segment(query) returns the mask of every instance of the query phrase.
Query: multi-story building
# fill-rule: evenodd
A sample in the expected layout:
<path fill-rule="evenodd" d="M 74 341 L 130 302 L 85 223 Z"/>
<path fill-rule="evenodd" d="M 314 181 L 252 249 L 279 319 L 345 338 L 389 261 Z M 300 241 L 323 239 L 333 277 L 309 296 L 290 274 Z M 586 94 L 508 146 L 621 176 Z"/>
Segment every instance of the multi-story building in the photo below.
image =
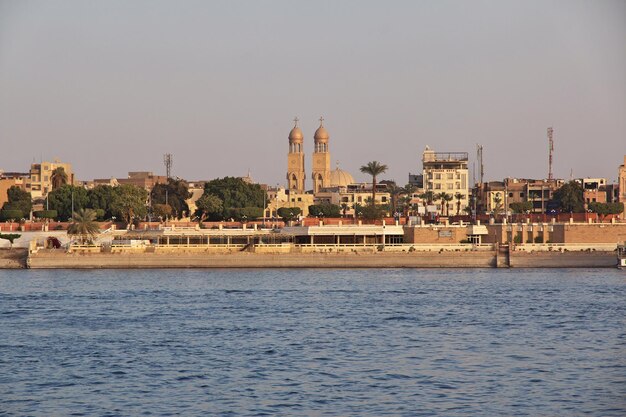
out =
<path fill-rule="evenodd" d="M 423 183 L 425 192 L 431 192 L 438 196 L 444 193 L 454 198 L 459 193 L 461 197 L 460 211 L 464 210 L 469 205 L 468 174 L 468 152 L 436 152 L 432 150 L 427 146 L 423 153 L 422 164 L 423 162 Z M 444 205 L 441 201 L 435 201 L 439 213 L 445 213 Z"/>
<path fill-rule="evenodd" d="M 29 178 L 26 184 L 26 190 L 30 192 L 33 199 L 44 199 L 50 191 L 52 191 L 53 187 L 63 183 L 70 184 L 75 184 L 75 179 L 71 164 L 61 162 L 57 160 L 53 162 L 32 163 L 29 173 Z M 65 178 L 55 178 L 55 172 L 58 168 L 62 168 L 65 174 Z"/>
<path fill-rule="evenodd" d="M 4 204 L 4 203 L 8 201 L 8 197 L 7 193 L 8 189 L 13 186 L 17 186 L 25 190 L 29 177 L 29 173 L 5 172 L 0 172 L 0 210 Z"/>
<path fill-rule="evenodd" d="M 328 187 L 315 194 L 315 204 L 333 204 L 342 207 L 342 213 L 348 216 L 352 216 L 359 215 L 355 208 L 361 207 L 367 205 L 371 201 L 372 193 L 372 183 L 351 183 L 338 186 Z M 391 196 L 387 188 L 387 184 L 379 182 L 376 186 L 376 199 L 375 203 L 378 205 L 386 205 L 390 203 Z"/>
<path fill-rule="evenodd" d="M 117 181 L 119 185 L 129 184 L 146 189 L 149 193 L 156 184 L 167 184 L 167 177 L 165 176 L 154 175 L 152 172 L 141 171 L 139 172 L 129 172 L 127 178 L 118 178 Z"/>
<path fill-rule="evenodd" d="M 587 208 L 588 204 L 594 202 L 603 203 L 607 203 L 607 189 L 606 191 L 607 180 L 604 178 L 584 178 L 577 181 L 582 185 L 583 191 L 583 199 Z"/>
<path fill-rule="evenodd" d="M 545 213 L 548 208 L 548 203 L 552 198 L 555 191 L 563 185 L 564 181 L 559 179 L 550 181 L 546 180 L 511 178 L 507 178 L 502 181 L 494 181 L 475 186 L 474 193 L 478 214 L 483 214 L 492 213 L 498 210 L 502 210 L 502 212 L 513 203 L 532 202 L 532 213 Z"/>

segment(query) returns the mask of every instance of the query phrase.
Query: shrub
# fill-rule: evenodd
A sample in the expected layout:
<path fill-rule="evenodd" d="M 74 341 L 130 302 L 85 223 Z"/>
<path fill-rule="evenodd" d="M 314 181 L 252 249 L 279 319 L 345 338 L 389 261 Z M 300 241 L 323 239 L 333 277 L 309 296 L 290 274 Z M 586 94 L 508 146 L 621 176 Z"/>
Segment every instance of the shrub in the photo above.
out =
<path fill-rule="evenodd" d="M 521 234 L 517 234 L 514 238 L 514 243 L 519 244 L 523 243 L 522 242 L 522 236 Z"/>
<path fill-rule="evenodd" d="M 0 220 L 14 220 L 21 219 L 23 216 L 22 212 L 19 210 L 0 210 Z"/>
<path fill-rule="evenodd" d="M 534 243 L 542 243 L 543 239 L 542 240 L 542 236 L 536 236 L 534 239 Z"/>
<path fill-rule="evenodd" d="M 32 214 L 36 217 L 40 219 L 53 219 L 57 218 L 58 212 L 57 214 L 57 210 L 39 210 L 41 211 L 36 211 Z"/>

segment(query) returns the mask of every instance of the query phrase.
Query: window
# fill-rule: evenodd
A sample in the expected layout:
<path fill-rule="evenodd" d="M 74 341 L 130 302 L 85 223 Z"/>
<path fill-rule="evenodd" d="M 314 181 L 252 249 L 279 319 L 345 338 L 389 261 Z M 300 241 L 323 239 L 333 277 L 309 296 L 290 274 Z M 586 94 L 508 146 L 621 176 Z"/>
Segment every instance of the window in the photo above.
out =
<path fill-rule="evenodd" d="M 454 179 L 454 174 L 452 173 L 448 173 L 447 175 L 447 179 L 450 180 Z"/>
<path fill-rule="evenodd" d="M 522 192 L 520 192 L 520 198 L 524 198 L 524 193 Z"/>
<path fill-rule="evenodd" d="M 437 180 L 441 180 L 441 175 L 442 174 L 438 173 L 436 174 L 435 175 L 435 179 Z"/>
<path fill-rule="evenodd" d="M 440 190 L 441 188 L 441 184 L 435 184 L 435 189 L 436 189 Z"/>
<path fill-rule="evenodd" d="M 453 184 L 452 183 L 448 183 L 447 185 L 447 189 L 450 190 L 454 189 L 453 188 Z"/>
<path fill-rule="evenodd" d="M 44 176 L 44 182 L 45 182 L 49 181 L 49 177 L 48 176 Z"/>
<path fill-rule="evenodd" d="M 508 198 L 512 198 L 513 197 L 513 193 L 511 191 L 508 196 L 510 197 Z"/>
<path fill-rule="evenodd" d="M 300 197 L 299 196 L 297 200 L 300 202 L 302 201 L 302 198 Z"/>
<path fill-rule="evenodd" d="M 381 202 L 385 202 L 387 201 L 387 197 L 386 196 L 382 196 L 381 198 Z"/>

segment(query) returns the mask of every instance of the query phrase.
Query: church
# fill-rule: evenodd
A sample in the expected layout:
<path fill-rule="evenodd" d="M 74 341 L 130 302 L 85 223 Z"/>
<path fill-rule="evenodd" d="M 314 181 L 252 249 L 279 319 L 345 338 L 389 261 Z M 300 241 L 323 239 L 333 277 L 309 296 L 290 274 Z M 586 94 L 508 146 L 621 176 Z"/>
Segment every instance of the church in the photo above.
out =
<path fill-rule="evenodd" d="M 314 144 L 311 162 L 312 169 L 311 173 L 312 187 L 307 190 L 304 144 L 304 136 L 296 117 L 294 121 L 294 126 L 288 135 L 289 147 L 287 162 L 287 186 L 283 194 L 277 191 L 274 202 L 276 209 L 280 207 L 297 207 L 301 209 L 304 216 L 308 215 L 308 209 L 309 205 L 329 203 L 341 206 L 346 215 L 355 216 L 355 205 L 365 205 L 371 194 L 371 184 L 365 183 L 355 183 L 353 176 L 348 172 L 337 167 L 331 171 L 331 157 L 329 145 L 330 136 L 324 125 L 324 118 L 320 117 L 320 124 L 313 136 Z M 377 204 L 387 204 L 390 198 L 384 184 L 377 184 Z"/>
<path fill-rule="evenodd" d="M 324 119 L 320 117 L 320 125 L 314 133 L 314 151 L 312 157 L 312 193 L 316 194 L 328 188 L 341 187 L 346 187 L 354 182 L 352 175 L 347 172 L 337 168 L 331 171 L 331 159 L 329 147 L 329 142 L 330 136 L 323 124 Z M 306 189 L 305 157 L 303 145 L 304 145 L 304 136 L 298 124 L 298 118 L 294 119 L 295 124 L 288 136 L 289 142 L 288 167 L 287 174 L 287 189 L 299 193 L 305 193 Z"/>

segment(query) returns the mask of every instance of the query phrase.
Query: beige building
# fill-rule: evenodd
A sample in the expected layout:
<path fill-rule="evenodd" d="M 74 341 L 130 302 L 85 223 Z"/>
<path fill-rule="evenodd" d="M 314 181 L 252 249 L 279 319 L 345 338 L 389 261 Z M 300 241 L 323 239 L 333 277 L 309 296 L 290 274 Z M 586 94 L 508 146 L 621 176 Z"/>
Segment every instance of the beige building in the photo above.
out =
<path fill-rule="evenodd" d="M 355 183 L 352 181 L 341 185 L 336 185 L 326 188 L 315 194 L 315 204 L 333 204 L 342 207 L 342 214 L 355 217 L 359 215 L 355 211 L 355 206 L 366 206 L 372 197 L 372 183 Z M 387 190 L 386 184 L 377 184 L 376 190 L 376 204 L 389 204 L 391 200 L 390 194 Z M 332 172 L 341 171 L 338 168 Z"/>
<path fill-rule="evenodd" d="M 314 205 L 314 198 L 313 194 L 301 192 L 297 190 L 290 189 L 286 189 L 282 187 L 278 187 L 274 188 L 268 188 L 267 193 L 268 199 L 265 214 L 266 218 L 278 217 L 278 209 L 283 207 L 292 208 L 298 208 L 301 210 L 302 216 L 308 216 L 309 212 L 309 206 Z"/>
<path fill-rule="evenodd" d="M 425 192 L 432 191 L 435 195 L 445 193 L 453 197 L 458 193 L 462 196 L 461 200 L 460 211 L 464 210 L 469 204 L 468 175 L 468 152 L 436 152 L 432 150 L 427 146 L 423 153 L 423 180 Z M 439 198 L 435 200 L 439 213 L 446 212 Z M 449 203 L 456 208 L 456 200 L 454 199 Z"/>
<path fill-rule="evenodd" d="M 56 168 L 63 168 L 67 177 L 64 183 L 71 184 L 75 184 L 75 179 L 71 164 L 61 162 L 57 160 L 53 162 L 32 163 L 29 173 L 29 178 L 26 184 L 26 190 L 30 192 L 33 199 L 41 199 L 46 197 L 53 187 L 53 174 Z"/>

